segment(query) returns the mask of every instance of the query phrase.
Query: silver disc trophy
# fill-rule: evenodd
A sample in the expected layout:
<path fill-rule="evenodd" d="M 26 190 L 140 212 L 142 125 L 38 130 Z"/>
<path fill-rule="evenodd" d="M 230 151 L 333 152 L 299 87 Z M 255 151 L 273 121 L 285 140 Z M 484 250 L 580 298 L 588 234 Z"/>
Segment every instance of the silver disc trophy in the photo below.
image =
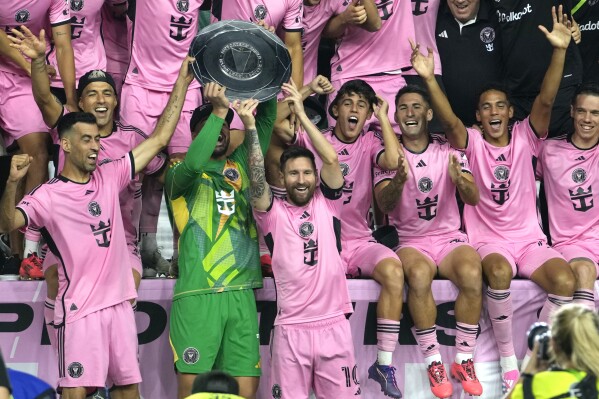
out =
<path fill-rule="evenodd" d="M 291 73 L 291 57 L 284 43 L 274 34 L 255 24 L 247 22 L 234 20 L 228 20 L 212 24 L 201 30 L 194 39 L 188 53 L 196 59 L 191 68 L 197 80 L 203 85 L 211 82 L 215 82 L 227 88 L 226 96 L 231 100 L 256 99 L 262 102 L 275 97 L 280 91 L 281 85 L 289 80 Z"/>

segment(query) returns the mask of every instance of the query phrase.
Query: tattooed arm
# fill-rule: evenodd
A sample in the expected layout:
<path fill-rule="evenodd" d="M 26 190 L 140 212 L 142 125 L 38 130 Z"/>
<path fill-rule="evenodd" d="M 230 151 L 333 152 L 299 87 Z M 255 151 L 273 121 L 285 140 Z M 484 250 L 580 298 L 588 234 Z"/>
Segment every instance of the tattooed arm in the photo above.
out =
<path fill-rule="evenodd" d="M 258 100 L 245 100 L 240 103 L 236 101 L 233 107 L 244 124 L 248 151 L 248 161 L 250 185 L 250 201 L 253 208 L 259 211 L 265 211 L 269 209 L 271 205 L 272 199 L 270 188 L 266 181 L 263 151 L 261 147 L 255 120 L 253 112 L 258 105 Z"/>
<path fill-rule="evenodd" d="M 374 189 L 375 197 L 378 205 L 382 212 L 386 214 L 392 211 L 396 206 L 402 195 L 403 189 L 408 176 L 408 171 L 409 169 L 400 145 L 400 149 L 398 159 L 398 168 L 394 176 L 390 179 L 384 180 L 377 184 Z M 391 175 L 392 171 L 384 171 L 390 175 Z"/>

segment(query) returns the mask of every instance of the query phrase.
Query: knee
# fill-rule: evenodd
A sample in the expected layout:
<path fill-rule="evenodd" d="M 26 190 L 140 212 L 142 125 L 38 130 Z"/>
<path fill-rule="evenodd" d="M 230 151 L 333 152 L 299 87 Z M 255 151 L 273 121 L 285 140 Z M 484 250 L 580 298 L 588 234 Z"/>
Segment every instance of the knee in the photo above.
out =
<path fill-rule="evenodd" d="M 566 296 L 571 296 L 575 289 L 576 283 L 576 279 L 572 270 L 566 262 L 560 259 L 554 262 L 553 266 L 547 276 L 553 292 L 549 292 L 559 295 Z"/>
<path fill-rule="evenodd" d="M 592 288 L 597 277 L 597 272 L 595 266 L 591 261 L 587 260 L 575 260 L 570 262 L 571 267 L 576 281 L 578 286 L 585 288 Z"/>
<path fill-rule="evenodd" d="M 509 288 L 512 279 L 513 273 L 512 268 L 510 264 L 506 262 L 490 262 L 484 264 L 485 277 L 492 288 L 497 289 L 505 289 Z"/>
<path fill-rule="evenodd" d="M 410 272 L 407 276 L 407 282 L 411 292 L 422 294 L 427 292 L 431 290 L 431 286 L 432 282 L 434 276 L 430 273 L 428 265 L 422 264 L 411 268 Z"/>
<path fill-rule="evenodd" d="M 480 262 L 473 260 L 469 260 L 462 263 L 456 272 L 457 281 L 455 283 L 461 291 L 467 291 L 473 294 L 482 295 L 482 272 Z"/>
<path fill-rule="evenodd" d="M 378 263 L 375 268 L 375 272 L 373 276 L 377 282 L 379 282 L 384 288 L 396 291 L 402 292 L 404 284 L 404 275 L 401 263 L 398 259 L 386 259 Z"/>

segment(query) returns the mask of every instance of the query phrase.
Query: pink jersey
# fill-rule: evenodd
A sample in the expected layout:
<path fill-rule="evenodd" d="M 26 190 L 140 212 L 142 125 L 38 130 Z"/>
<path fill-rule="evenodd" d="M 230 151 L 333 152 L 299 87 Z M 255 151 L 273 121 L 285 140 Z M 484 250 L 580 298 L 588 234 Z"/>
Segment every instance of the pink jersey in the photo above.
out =
<path fill-rule="evenodd" d="M 116 161 L 98 162 L 98 167 L 90 176 L 88 183 L 76 183 L 60 175 L 39 186 L 23 198 L 16 208 L 23 213 L 27 225 L 39 227 L 52 252 L 59 260 L 59 287 L 55 310 L 55 326 L 72 322 L 94 312 L 137 297 L 135 289 L 119 204 L 119 194 L 129 183 L 134 176 L 134 158 L 130 153 Z"/>
<path fill-rule="evenodd" d="M 372 169 L 377 163 L 379 157 L 384 151 L 383 142 L 372 132 L 363 132 L 354 143 L 345 143 L 339 140 L 333 133 L 333 127 L 327 130 L 322 132 L 324 136 L 333 146 L 336 150 L 345 180 L 345 185 L 343 189 L 343 211 L 341 216 L 343 223 L 343 241 L 363 239 L 372 240 L 372 235 L 367 223 L 367 217 L 372 201 Z M 306 133 L 302 130 L 297 132 L 295 144 L 308 148 L 315 154 L 318 154 Z M 319 171 L 322 166 L 322 161 L 316 155 L 316 163 Z"/>
<path fill-rule="evenodd" d="M 340 238 L 341 230 L 340 216 L 342 207 L 341 190 L 333 190 L 321 187 L 315 190 L 313 198 L 306 206 L 299 207 L 278 198 L 273 198 L 270 209 L 265 212 L 253 210 L 257 225 L 264 234 L 265 240 L 272 254 L 272 267 L 276 282 L 278 310 L 275 325 L 306 323 L 327 319 L 352 312 L 352 306 L 345 277 L 345 266 L 340 256 L 341 246 Z M 323 190 L 331 193 L 324 195 Z"/>
<path fill-rule="evenodd" d="M 288 31 L 302 31 L 302 26 L 303 4 L 302 0 L 226 0 L 218 1 L 214 0 L 213 2 L 211 18 L 212 22 L 232 19 L 252 22 L 265 21 L 268 26 L 274 26 L 279 33 L 281 29 Z"/>
<path fill-rule="evenodd" d="M 465 152 L 468 158 L 475 180 L 480 192 L 480 202 L 475 206 L 464 205 L 464 220 L 468 237 L 472 243 L 493 243 L 509 241 L 529 241 L 546 240 L 539 225 L 536 208 L 536 184 L 532 161 L 538 154 L 542 140 L 535 136 L 528 118 L 514 124 L 511 134 L 510 143 L 504 147 L 496 147 L 486 142 L 480 132 L 474 129 L 468 129 L 468 143 Z"/>
<path fill-rule="evenodd" d="M 461 224 L 460 215 L 456 198 L 456 187 L 449 176 L 448 167 L 450 153 L 454 155 L 460 160 L 463 172 L 470 173 L 468 160 L 465 154 L 452 148 L 444 137 L 440 135 L 431 135 L 428 147 L 422 153 L 413 153 L 404 147 L 404 154 L 409 166 L 408 179 L 405 183 L 400 201 L 396 205 L 393 211 L 388 214 L 390 223 L 397 228 L 400 242 L 404 239 L 412 239 L 440 235 L 453 234 L 460 229 Z M 374 184 L 391 179 L 395 176 L 395 171 L 385 171 L 376 166 L 374 173 Z"/>
<path fill-rule="evenodd" d="M 437 16 L 441 0 L 434 0 L 420 1 L 414 0 L 412 3 L 412 12 L 413 16 L 416 41 L 426 53 L 427 48 L 433 49 L 434 65 L 434 75 L 442 75 L 441 62 L 439 56 L 439 52 L 437 48 L 435 33 Z M 411 75 L 417 75 L 413 68 L 406 72 L 406 74 Z"/>
<path fill-rule="evenodd" d="M 181 63 L 187 54 L 198 29 L 199 9 L 204 0 L 144 0 L 136 2 L 132 37 L 131 58 L 126 77 L 125 83 L 161 92 L 170 92 L 181 67 Z M 190 89 L 199 88 L 199 83 L 195 80 L 190 84 Z"/>
<path fill-rule="evenodd" d="M 76 80 L 89 71 L 95 69 L 106 70 L 106 55 L 102 39 L 100 28 L 102 23 L 101 18 L 101 9 L 104 4 L 105 0 L 70 0 L 71 18 L 71 43 L 74 54 Z M 47 56 L 48 62 L 56 69 L 56 76 L 51 79 L 51 86 L 56 87 L 64 87 L 61 80 L 56 57 L 56 49 L 52 45 L 50 53 Z M 117 0 L 109 0 L 114 3 Z"/>
<path fill-rule="evenodd" d="M 410 58 L 412 52 L 407 38 L 415 37 L 411 2 L 406 0 L 374 0 L 382 20 L 382 25 L 379 31 L 371 33 L 357 26 L 351 26 L 347 28 L 344 34 L 338 41 L 336 51 L 331 61 L 331 80 L 349 79 L 378 73 L 389 72 L 411 67 Z"/>
<path fill-rule="evenodd" d="M 69 23 L 71 18 L 68 0 L 3 0 L 0 9 L 0 29 L 4 30 L 7 34 L 11 34 L 10 29 L 24 25 L 29 29 L 37 36 L 42 28 L 48 30 L 48 23 L 53 27 Z M 0 71 L 26 76 L 27 73 L 7 58 L 0 56 Z M 50 32 L 46 32 L 46 38 L 51 37 Z"/>
<path fill-rule="evenodd" d="M 303 27 L 302 44 L 304 59 L 304 84 L 307 85 L 317 76 L 317 67 L 318 49 L 321 37 L 321 34 L 330 18 L 341 13 L 347 8 L 348 0 L 327 0 L 321 1 L 318 5 L 312 6 L 304 5 L 303 19 L 302 21 Z"/>
<path fill-rule="evenodd" d="M 128 31 L 127 27 L 126 16 L 119 18 L 115 18 L 111 4 L 106 3 L 102 9 L 102 34 L 107 62 L 106 70 L 110 73 L 124 71 L 126 71 L 129 60 L 129 50 Z M 115 65 L 119 65 L 118 69 Z"/>
<path fill-rule="evenodd" d="M 573 244 L 581 240 L 589 240 L 596 241 L 599 236 L 599 207 L 595 207 L 595 200 L 599 206 L 599 198 L 595 195 L 599 185 L 599 146 L 584 150 L 577 148 L 570 137 L 562 137 L 545 141 L 541 147 L 537 169 L 541 174 L 545 187 L 548 209 L 551 239 L 553 244 Z"/>

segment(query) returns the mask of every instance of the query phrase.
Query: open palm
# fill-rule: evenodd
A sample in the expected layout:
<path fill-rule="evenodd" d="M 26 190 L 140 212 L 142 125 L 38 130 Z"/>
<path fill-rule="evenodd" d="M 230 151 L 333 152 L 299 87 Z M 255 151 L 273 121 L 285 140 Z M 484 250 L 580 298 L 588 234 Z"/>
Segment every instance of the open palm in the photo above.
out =
<path fill-rule="evenodd" d="M 572 34 L 571 29 L 571 22 L 568 18 L 567 14 L 563 14 L 563 8 L 560 4 L 556 14 L 556 8 L 552 6 L 553 28 L 550 33 L 544 26 L 539 26 L 539 28 L 545 35 L 548 40 L 554 48 L 566 49 L 570 42 Z"/>

